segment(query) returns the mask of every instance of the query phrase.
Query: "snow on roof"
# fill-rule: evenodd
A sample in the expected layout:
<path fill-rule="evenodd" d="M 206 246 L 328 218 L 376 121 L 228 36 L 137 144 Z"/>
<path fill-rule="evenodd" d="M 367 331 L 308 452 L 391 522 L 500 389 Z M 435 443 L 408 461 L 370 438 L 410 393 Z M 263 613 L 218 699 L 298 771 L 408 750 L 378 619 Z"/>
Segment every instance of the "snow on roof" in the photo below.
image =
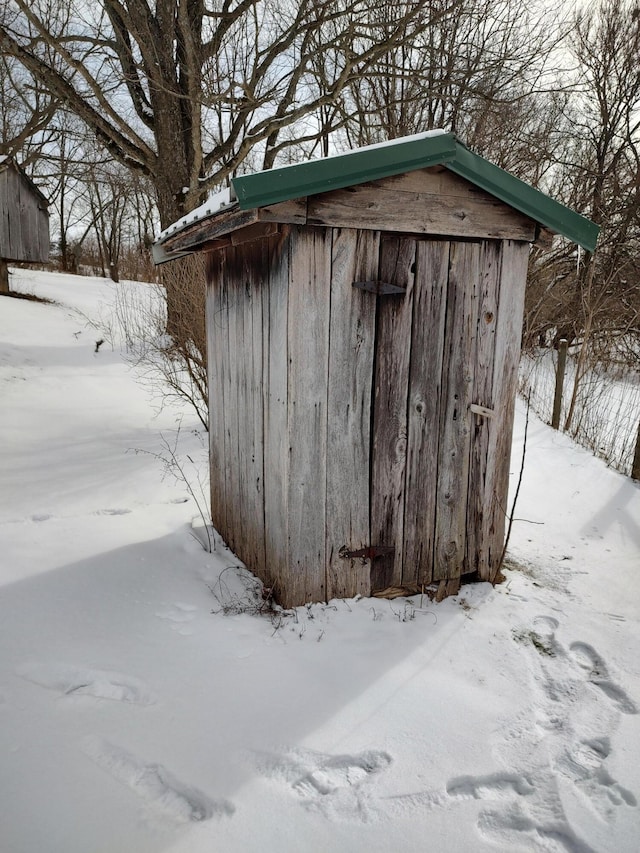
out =
<path fill-rule="evenodd" d="M 231 188 L 226 188 L 209 196 L 206 202 L 166 228 L 156 238 L 156 242 L 161 242 L 170 235 L 219 211 L 236 203 L 235 199 L 231 199 Z M 447 132 L 439 128 L 403 137 L 401 140 L 395 139 L 387 140 L 344 152 L 336 152 L 325 157 L 311 158 L 307 160 L 274 167 L 266 172 L 298 167 L 303 163 L 331 160 L 338 157 L 343 157 L 395 145 L 399 142 L 409 142 L 418 141 L 428 138 L 442 135 Z"/>
<path fill-rule="evenodd" d="M 335 152 L 326 156 L 310 158 L 306 160 L 275 166 L 265 172 L 276 171 L 280 172 L 285 169 L 298 167 L 304 164 L 309 163 L 329 161 L 338 158 L 344 158 L 356 154 L 373 151 L 379 149 L 398 145 L 400 143 L 416 142 L 429 138 L 445 135 L 448 132 L 440 128 L 431 130 L 398 138 L 390 139 L 341 152 Z"/>
<path fill-rule="evenodd" d="M 189 225 L 193 224 L 225 208 L 236 204 L 236 200 L 231 197 L 231 188 L 227 187 L 209 196 L 205 202 L 197 208 L 191 211 L 179 220 L 171 224 L 156 237 L 157 242 L 162 241 L 171 234 L 181 230 Z"/>

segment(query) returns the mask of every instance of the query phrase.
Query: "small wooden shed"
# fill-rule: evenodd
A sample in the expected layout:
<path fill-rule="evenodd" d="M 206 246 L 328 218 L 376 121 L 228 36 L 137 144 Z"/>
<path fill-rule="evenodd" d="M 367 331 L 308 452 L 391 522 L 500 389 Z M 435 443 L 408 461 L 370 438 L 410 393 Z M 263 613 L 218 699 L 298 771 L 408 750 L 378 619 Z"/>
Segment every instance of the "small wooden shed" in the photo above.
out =
<path fill-rule="evenodd" d="M 49 225 L 48 202 L 46 198 L 33 182 L 11 157 L 0 155 L 0 290 L 8 291 L 7 262 L 25 262 L 46 263 L 49 259 Z"/>
<path fill-rule="evenodd" d="M 503 548 L 513 417 L 529 247 L 545 231 L 560 233 L 592 251 L 599 230 L 592 223 L 469 151 L 450 133 L 432 132 L 332 157 L 233 179 L 237 200 L 213 201 L 163 234 L 155 248 L 158 263 L 194 251 L 207 252 L 207 310 L 210 417 L 211 506 L 213 522 L 231 548 L 286 607 L 402 586 L 415 591 L 438 581 L 440 594 L 455 593 L 464 574 L 494 580 Z"/>

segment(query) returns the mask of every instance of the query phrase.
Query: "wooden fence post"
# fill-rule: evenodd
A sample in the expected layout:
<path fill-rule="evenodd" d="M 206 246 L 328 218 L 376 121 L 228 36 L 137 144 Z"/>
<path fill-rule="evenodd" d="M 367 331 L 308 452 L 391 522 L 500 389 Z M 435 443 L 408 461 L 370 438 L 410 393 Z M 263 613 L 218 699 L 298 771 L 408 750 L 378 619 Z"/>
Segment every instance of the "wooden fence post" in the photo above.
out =
<path fill-rule="evenodd" d="M 10 293 L 9 280 L 9 275 L 7 262 L 2 258 L 0 258 L 0 293 L 6 294 Z"/>
<path fill-rule="evenodd" d="M 559 428 L 561 412 L 563 388 L 566 366 L 566 362 L 568 343 L 567 339 L 560 339 L 558 346 L 558 363 L 556 373 L 556 380 L 552 419 L 551 425 L 556 430 Z"/>
<path fill-rule="evenodd" d="M 635 450 L 631 473 L 631 477 L 636 480 L 640 480 L 640 424 L 639 422 L 636 441 Z"/>

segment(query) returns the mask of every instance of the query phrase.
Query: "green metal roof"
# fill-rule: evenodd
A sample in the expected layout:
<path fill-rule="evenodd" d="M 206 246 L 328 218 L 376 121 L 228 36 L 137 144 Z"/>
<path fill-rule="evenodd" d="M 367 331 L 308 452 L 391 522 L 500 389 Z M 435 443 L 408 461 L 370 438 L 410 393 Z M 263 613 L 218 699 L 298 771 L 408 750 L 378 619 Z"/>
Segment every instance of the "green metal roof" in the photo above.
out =
<path fill-rule="evenodd" d="M 356 149 L 343 154 L 273 169 L 231 179 L 241 208 L 250 208 L 264 206 L 278 202 L 346 187 L 446 162 L 455 157 L 455 138 L 453 134 L 431 131 L 431 135 L 423 134 L 402 138 L 392 142 Z"/>
<path fill-rule="evenodd" d="M 390 142 L 358 149 L 344 154 L 256 173 L 231 179 L 241 209 L 251 209 L 359 184 L 435 165 L 442 165 L 549 229 L 565 236 L 589 251 L 594 251 L 600 228 L 589 220 L 469 150 L 451 133 L 433 131 L 394 140 Z"/>

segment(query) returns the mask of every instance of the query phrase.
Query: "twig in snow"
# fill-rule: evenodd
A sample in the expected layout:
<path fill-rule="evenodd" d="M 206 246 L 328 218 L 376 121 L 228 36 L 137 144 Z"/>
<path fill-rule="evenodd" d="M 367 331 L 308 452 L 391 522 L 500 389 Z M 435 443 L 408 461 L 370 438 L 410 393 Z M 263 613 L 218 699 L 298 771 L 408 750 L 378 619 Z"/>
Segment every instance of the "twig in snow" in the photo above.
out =
<path fill-rule="evenodd" d="M 178 426 L 173 447 L 169 442 L 164 434 L 160 433 L 162 443 L 167 455 L 147 450 L 135 449 L 136 454 L 141 453 L 149 455 L 159 460 L 164 464 L 165 472 L 172 474 L 175 479 L 183 482 L 194 501 L 204 525 L 207 542 L 206 550 L 211 554 L 215 549 L 215 541 L 211 532 L 213 522 L 206 511 L 207 500 L 199 476 L 197 477 L 199 495 L 188 477 L 177 455 L 177 448 L 183 419 L 179 419 Z M 187 459 L 195 466 L 191 457 L 187 455 Z"/>
<path fill-rule="evenodd" d="M 527 403 L 523 443 L 522 457 L 517 485 L 515 491 L 504 544 L 498 565 L 496 576 L 498 576 L 500 572 L 504 562 L 510 538 L 514 517 L 515 510 L 523 477 L 526 454 L 530 409 L 530 397 L 528 394 L 527 399 Z"/>

